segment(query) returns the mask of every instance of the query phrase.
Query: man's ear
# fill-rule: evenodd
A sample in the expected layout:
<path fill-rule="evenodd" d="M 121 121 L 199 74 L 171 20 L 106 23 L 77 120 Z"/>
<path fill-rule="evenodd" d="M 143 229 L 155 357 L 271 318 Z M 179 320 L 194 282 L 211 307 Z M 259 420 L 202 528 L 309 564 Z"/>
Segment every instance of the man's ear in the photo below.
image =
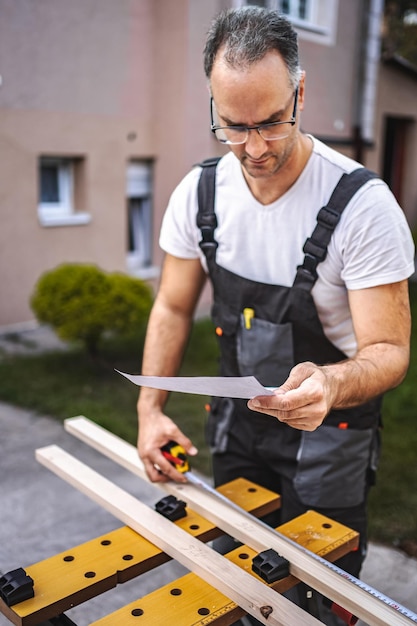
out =
<path fill-rule="evenodd" d="M 305 88 L 305 84 L 306 72 L 303 70 L 301 74 L 299 82 L 298 101 L 297 107 L 300 111 L 304 110 Z"/>

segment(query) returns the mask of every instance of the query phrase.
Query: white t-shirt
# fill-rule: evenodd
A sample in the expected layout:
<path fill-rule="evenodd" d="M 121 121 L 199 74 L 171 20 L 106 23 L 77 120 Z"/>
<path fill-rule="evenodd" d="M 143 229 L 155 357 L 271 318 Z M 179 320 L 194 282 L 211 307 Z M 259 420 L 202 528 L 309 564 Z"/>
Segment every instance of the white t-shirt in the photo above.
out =
<path fill-rule="evenodd" d="M 275 202 L 264 206 L 255 199 L 247 186 L 238 160 L 230 151 L 217 165 L 215 209 L 218 225 L 215 231 L 215 238 L 218 243 L 216 260 L 218 264 L 226 269 L 251 280 L 290 287 L 294 280 L 297 266 L 303 262 L 303 245 L 315 228 L 317 212 L 326 205 L 334 188 L 343 173 L 349 173 L 360 165 L 312 138 L 314 147 L 306 167 L 292 187 Z M 326 259 L 318 265 L 318 278 L 312 293 L 325 334 L 337 347 L 350 357 L 356 352 L 356 345 L 348 303 L 347 290 L 355 290 L 401 281 L 414 273 L 414 245 L 404 214 L 386 184 L 378 178 L 368 182 L 358 191 L 345 209 L 330 242 Z M 196 167 L 184 178 L 173 192 L 163 220 L 160 236 L 160 246 L 166 252 L 177 257 L 191 259 L 200 257 L 206 270 L 205 258 L 198 246 L 202 234 L 196 225 L 197 205 L 197 185 L 202 168 Z"/>

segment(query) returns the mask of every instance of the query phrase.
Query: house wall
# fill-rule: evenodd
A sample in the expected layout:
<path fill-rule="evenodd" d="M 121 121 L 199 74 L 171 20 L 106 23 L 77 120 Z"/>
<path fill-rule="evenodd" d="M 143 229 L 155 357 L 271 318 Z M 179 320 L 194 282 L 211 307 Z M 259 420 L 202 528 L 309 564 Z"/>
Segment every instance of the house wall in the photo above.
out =
<path fill-rule="evenodd" d="M 358 59 L 361 49 L 361 14 L 362 0 L 351 0 L 347 3 L 342 0 L 338 4 L 338 10 L 334 27 L 334 37 L 326 44 L 320 45 L 305 38 L 299 29 L 300 63 L 306 74 L 306 102 L 302 117 L 302 129 L 324 139 L 329 143 L 346 144 L 351 149 L 352 130 L 356 124 L 357 75 Z"/>
<path fill-rule="evenodd" d="M 92 262 L 107 270 L 126 271 L 127 236 L 126 167 L 129 159 L 144 159 L 153 161 L 153 264 L 158 267 L 163 259 L 158 244 L 159 226 L 172 189 L 193 164 L 219 149 L 209 130 L 208 97 L 202 65 L 204 35 L 212 17 L 221 8 L 218 2 L 201 0 L 84 0 L 77 2 L 62 0 L 0 0 L 0 72 L 2 79 L 0 91 L 0 214 L 2 221 L 0 232 L 0 327 L 33 319 L 28 300 L 39 275 L 63 262 Z M 38 196 L 38 160 L 40 155 L 76 157 L 82 161 L 77 190 L 78 209 L 90 213 L 91 222 L 83 225 L 48 227 L 40 225 L 37 214 Z"/>
<path fill-rule="evenodd" d="M 0 325 L 25 321 L 34 317 L 27 301 L 40 274 L 64 261 L 93 262 L 108 270 L 125 270 L 126 228 L 125 171 L 127 160 L 133 156 L 148 157 L 153 155 L 154 115 L 152 97 L 153 72 L 152 41 L 153 21 L 152 2 L 125 0 L 85 0 L 81 3 L 62 0 L 18 0 L 1 0 L 0 41 L 0 70 L 2 77 L 0 92 L 0 212 L 2 226 L 0 230 Z M 80 226 L 42 227 L 37 218 L 38 192 L 38 159 L 40 155 L 76 156 L 84 159 L 78 199 L 83 209 L 91 214 L 91 224 Z"/>
<path fill-rule="evenodd" d="M 209 131 L 209 100 L 203 68 L 203 46 L 209 22 L 218 11 L 232 4 L 229 0 L 39 0 L 0 0 L 0 219 L 0 327 L 33 320 L 28 300 L 39 275 L 63 262 L 92 262 L 109 271 L 126 271 L 127 241 L 126 168 L 131 158 L 153 162 L 153 263 L 157 271 L 163 259 L 157 242 L 161 220 L 172 190 L 194 163 L 224 151 Z M 348 154 L 354 155 L 353 133 L 357 122 L 358 68 L 363 38 L 362 12 L 364 0 L 338 1 L 335 28 L 325 45 L 315 43 L 310 36 L 299 29 L 301 63 L 307 74 L 306 108 L 302 116 L 302 127 Z M 38 221 L 38 160 L 40 155 L 75 157 L 79 160 L 76 196 L 79 210 L 89 213 L 92 221 L 84 225 L 44 227 Z M 397 88 L 406 94 L 408 88 L 401 78 L 384 74 L 388 86 L 381 86 L 378 102 L 385 102 L 383 111 L 409 109 L 416 92 L 399 100 Z M 365 164 L 380 172 L 382 109 L 380 105 L 375 131 L 375 144 L 365 151 Z M 411 215 L 416 202 L 411 159 L 407 171 L 406 212 Z M 202 300 L 202 310 L 208 309 L 209 289 Z"/>
<path fill-rule="evenodd" d="M 414 230 L 417 226 L 417 181 L 416 174 L 417 152 L 417 74 L 407 71 L 395 64 L 382 62 L 380 66 L 376 112 L 375 116 L 376 124 L 376 130 L 375 134 L 376 142 L 374 148 L 368 151 L 367 160 L 371 169 L 382 172 L 383 164 L 385 125 L 387 116 L 403 118 L 409 121 L 406 140 L 406 156 L 404 166 L 404 174 L 401 193 L 401 204 L 410 225 Z"/>
<path fill-rule="evenodd" d="M 154 233 L 154 260 L 157 265 L 161 263 L 162 253 L 158 245 L 160 223 L 171 194 L 174 188 L 195 163 L 218 152 L 218 143 L 212 136 L 209 126 L 209 98 L 203 68 L 203 49 L 205 34 L 213 16 L 219 9 L 219 2 L 202 0 L 160 0 L 154 4 L 157 29 L 154 44 L 155 72 L 153 78 L 153 90 L 154 114 L 156 122 L 155 135 L 155 142 Z"/>

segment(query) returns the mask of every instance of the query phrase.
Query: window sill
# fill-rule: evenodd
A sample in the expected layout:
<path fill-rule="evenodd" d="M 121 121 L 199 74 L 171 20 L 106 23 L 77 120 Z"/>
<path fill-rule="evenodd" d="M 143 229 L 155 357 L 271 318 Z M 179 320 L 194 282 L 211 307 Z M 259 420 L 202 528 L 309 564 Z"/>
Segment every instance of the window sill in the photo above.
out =
<path fill-rule="evenodd" d="M 90 223 L 91 219 L 91 215 L 88 213 L 80 213 L 59 216 L 55 215 L 49 215 L 38 213 L 38 217 L 40 225 L 46 227 L 72 226 L 85 225 Z"/>
<path fill-rule="evenodd" d="M 128 271 L 129 275 L 144 280 L 150 280 L 154 279 L 159 278 L 160 274 L 160 268 L 156 266 L 148 266 L 150 267 L 136 268 L 138 269 L 129 268 Z"/>
<path fill-rule="evenodd" d="M 301 30 L 308 31 L 320 35 L 328 35 L 328 30 L 327 28 L 299 18 L 293 17 L 290 15 L 286 15 L 287 19 L 297 28 Z"/>

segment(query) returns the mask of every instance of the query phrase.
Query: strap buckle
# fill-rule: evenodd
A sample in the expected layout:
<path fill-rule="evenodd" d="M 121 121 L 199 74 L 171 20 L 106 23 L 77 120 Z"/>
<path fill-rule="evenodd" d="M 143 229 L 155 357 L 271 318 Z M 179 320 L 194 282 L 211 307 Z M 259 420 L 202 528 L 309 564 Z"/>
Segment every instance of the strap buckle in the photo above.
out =
<path fill-rule="evenodd" d="M 332 230 L 335 228 L 339 221 L 341 214 L 327 206 L 320 208 L 317 217 L 317 222 L 323 226 Z"/>

